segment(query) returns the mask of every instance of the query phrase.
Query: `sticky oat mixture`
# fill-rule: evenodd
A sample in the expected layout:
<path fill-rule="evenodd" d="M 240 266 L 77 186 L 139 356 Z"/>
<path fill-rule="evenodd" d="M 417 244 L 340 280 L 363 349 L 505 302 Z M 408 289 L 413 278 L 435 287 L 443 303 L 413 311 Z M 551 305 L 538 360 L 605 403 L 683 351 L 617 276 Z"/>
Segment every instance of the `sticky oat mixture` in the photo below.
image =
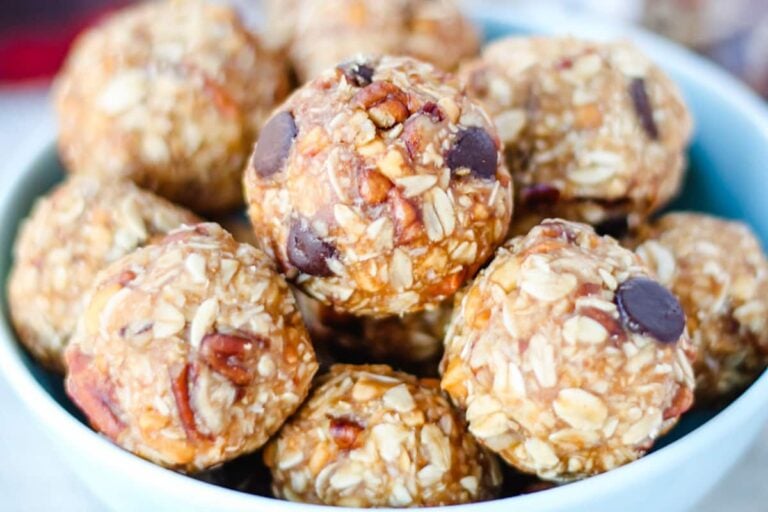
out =
<path fill-rule="evenodd" d="M 511 181 L 503 162 L 496 132 L 484 111 L 460 90 L 454 79 L 425 63 L 407 58 L 361 58 L 329 72 L 300 88 L 266 123 L 243 181 L 250 215 L 257 236 L 289 276 L 307 293 L 340 311 L 361 315 L 384 316 L 414 312 L 435 306 L 452 295 L 483 264 L 507 233 L 512 206 Z"/>
<path fill-rule="evenodd" d="M 98 276 L 67 352 L 66 392 L 83 411 L 94 428 L 125 449 L 161 465 L 179 470 L 200 471 L 259 449 L 304 400 L 317 367 L 314 352 L 286 282 L 274 270 L 271 262 L 260 250 L 237 242 L 216 224 L 207 223 L 176 230 L 158 243 L 138 250 L 112 264 Z"/>
<path fill-rule="evenodd" d="M 697 379 L 697 397 L 704 399 L 721 398 L 741 390 L 752 382 L 768 364 L 768 262 L 759 242 L 748 226 L 741 223 L 694 213 L 674 213 L 666 215 L 642 229 L 636 241 L 638 254 L 656 274 L 657 278 L 679 297 L 687 316 L 687 323 L 696 356 L 694 367 Z"/>
<path fill-rule="evenodd" d="M 494 497 L 502 481 L 495 456 L 487 452 L 466 432 L 463 420 L 440 392 L 438 380 L 417 378 L 382 365 L 336 365 L 322 380 L 307 402 L 265 450 L 265 461 L 272 471 L 274 494 L 292 501 L 352 507 L 403 507 L 448 505 L 478 501 Z"/>
<path fill-rule="evenodd" d="M 547 219 L 525 236 L 512 239 L 499 250 L 491 264 L 476 279 L 458 305 L 446 338 L 446 351 L 442 363 L 442 387 L 466 413 L 470 431 L 484 445 L 501 455 L 509 464 L 547 480 L 565 481 L 605 472 L 641 457 L 653 444 L 655 439 L 670 429 L 693 402 L 694 376 L 689 362 L 690 342 L 684 331 L 684 316 L 677 298 L 651 278 L 639 258 L 609 237 L 599 237 L 586 225 Z"/>
<path fill-rule="evenodd" d="M 480 100 L 494 120 L 505 149 L 507 163 L 515 182 L 517 198 L 513 235 L 523 234 L 544 217 L 557 217 L 595 224 L 600 231 L 612 234 L 620 225 L 634 227 L 678 193 L 686 162 L 684 151 L 691 136 L 692 122 L 679 90 L 663 71 L 628 42 L 597 43 L 566 37 L 508 37 L 484 47 L 482 57 L 462 66 L 461 78 L 470 94 Z"/>
<path fill-rule="evenodd" d="M 21 341 L 42 364 L 60 372 L 64 370 L 63 351 L 69 340 L 84 306 L 85 295 L 99 271 L 115 260 L 184 224 L 193 224 L 200 221 L 195 215 L 125 181 L 105 181 L 88 177 L 70 177 L 46 196 L 38 200 L 29 216 L 23 221 L 14 248 L 14 259 L 8 282 L 9 306 L 15 329 Z"/>
<path fill-rule="evenodd" d="M 59 127 L 59 151 L 70 173 L 102 176 L 109 179 L 128 178 L 198 212 L 208 213 L 229 210 L 242 204 L 241 172 L 259 128 L 275 105 L 287 93 L 287 78 L 282 62 L 262 48 L 258 40 L 241 23 L 233 9 L 200 0 L 177 0 L 142 3 L 124 10 L 84 33 L 77 41 L 55 85 L 54 98 Z"/>
<path fill-rule="evenodd" d="M 433 64 L 445 70 L 453 70 L 461 60 L 477 53 L 479 46 L 478 31 L 461 12 L 455 0 L 289 0 L 267 0 L 266 39 L 274 45 L 286 47 L 299 77 L 304 82 L 317 76 L 326 70 L 359 54 L 394 55 L 407 55 Z"/>

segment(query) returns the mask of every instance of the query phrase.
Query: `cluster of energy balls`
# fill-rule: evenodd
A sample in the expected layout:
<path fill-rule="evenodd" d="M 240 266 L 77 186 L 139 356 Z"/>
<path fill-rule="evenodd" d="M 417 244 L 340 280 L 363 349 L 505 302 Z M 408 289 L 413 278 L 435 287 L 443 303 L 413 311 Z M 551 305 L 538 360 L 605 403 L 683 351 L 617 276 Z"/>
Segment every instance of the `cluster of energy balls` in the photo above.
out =
<path fill-rule="evenodd" d="M 694 213 L 655 214 L 680 192 L 693 123 L 679 91 L 663 71 L 629 42 L 598 43 L 570 38 L 514 37 L 495 41 L 478 54 L 480 36 L 451 0 L 284 0 L 266 3 L 267 28 L 257 35 L 231 7 L 196 0 L 176 0 L 131 6 L 86 32 L 78 41 L 55 85 L 60 155 L 69 175 L 37 203 L 19 230 L 7 293 L 19 340 L 41 364 L 65 376 L 65 389 L 95 430 L 130 452 L 173 470 L 196 474 L 262 449 L 275 497 L 301 502 L 362 507 L 438 506 L 494 499 L 502 490 L 502 462 L 507 480 L 529 473 L 547 482 L 562 483 L 608 471 L 643 456 L 695 403 L 719 402 L 747 387 L 768 363 L 768 261 L 746 225 Z"/>

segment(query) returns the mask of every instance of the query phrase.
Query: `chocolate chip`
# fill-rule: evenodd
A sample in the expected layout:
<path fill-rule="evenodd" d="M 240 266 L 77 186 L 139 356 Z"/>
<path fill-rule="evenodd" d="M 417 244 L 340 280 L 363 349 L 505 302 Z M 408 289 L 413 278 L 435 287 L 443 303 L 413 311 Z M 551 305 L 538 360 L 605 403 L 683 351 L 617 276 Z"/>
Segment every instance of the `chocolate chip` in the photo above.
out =
<path fill-rule="evenodd" d="M 616 301 L 622 322 L 627 329 L 634 332 L 651 336 L 662 342 L 669 343 L 677 341 L 683 332 L 685 324 L 685 317 L 678 299 L 664 287 L 651 279 L 639 277 L 630 279 L 621 284 L 616 293 Z"/>
<path fill-rule="evenodd" d="M 557 202 L 560 197 L 560 191 L 555 187 L 548 184 L 535 184 L 522 188 L 521 193 L 521 200 L 524 205 L 530 208 L 535 208 L 545 206 L 549 206 Z"/>
<path fill-rule="evenodd" d="M 364 87 L 372 83 L 372 78 L 375 71 L 374 69 L 366 64 L 362 64 L 355 62 L 349 62 L 351 63 L 346 63 L 338 67 L 338 68 L 344 75 L 348 82 L 358 87 Z"/>
<path fill-rule="evenodd" d="M 254 151 L 251 165 L 259 176 L 266 178 L 280 171 L 288 155 L 298 131 L 292 113 L 283 111 L 273 116 L 263 127 Z"/>
<path fill-rule="evenodd" d="M 493 179 L 496 174 L 498 154 L 496 146 L 490 135 L 480 127 L 470 127 L 459 132 L 453 147 L 448 153 L 446 160 L 449 168 L 454 171 L 464 168 L 468 168 L 474 176 L 484 179 Z"/>
<path fill-rule="evenodd" d="M 624 237 L 629 231 L 629 226 L 627 216 L 617 216 L 615 217 L 611 217 L 597 224 L 594 228 L 597 234 L 603 236 L 607 235 L 617 239 Z"/>
<path fill-rule="evenodd" d="M 336 254 L 336 249 L 330 244 L 321 239 L 312 229 L 307 220 L 293 221 L 288 237 L 287 248 L 287 255 L 290 263 L 302 272 L 313 276 L 326 277 L 332 274 L 327 262 L 328 258 L 333 258 Z"/>
<path fill-rule="evenodd" d="M 653 117 L 653 112 L 648 94 L 645 85 L 644 79 L 640 78 L 634 78 L 630 85 L 629 91 L 636 113 L 641 123 L 642 128 L 651 139 L 657 140 L 659 136 L 658 128 Z"/>

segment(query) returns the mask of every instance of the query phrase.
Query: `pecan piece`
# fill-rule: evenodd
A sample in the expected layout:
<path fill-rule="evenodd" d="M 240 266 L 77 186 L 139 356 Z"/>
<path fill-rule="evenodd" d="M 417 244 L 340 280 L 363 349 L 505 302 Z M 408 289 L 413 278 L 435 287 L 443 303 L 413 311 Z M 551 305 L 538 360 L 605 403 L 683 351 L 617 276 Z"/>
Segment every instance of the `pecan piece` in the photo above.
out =
<path fill-rule="evenodd" d="M 402 192 L 397 187 L 390 190 L 388 200 L 395 226 L 395 230 L 398 243 L 403 244 L 410 242 L 414 240 L 423 234 L 423 225 L 420 218 L 420 214 L 416 206 L 410 201 L 404 197 Z"/>
<path fill-rule="evenodd" d="M 590 318 L 603 326 L 609 334 L 610 339 L 616 342 L 623 342 L 626 338 L 626 333 L 621 323 L 605 310 L 589 306 L 587 307 L 580 308 L 580 314 Z"/>
<path fill-rule="evenodd" d="M 391 181 L 385 176 L 377 171 L 373 170 L 364 170 L 359 173 L 359 182 L 358 186 L 360 195 L 367 204 L 379 204 L 386 200 L 389 191 L 393 185 Z"/>
<path fill-rule="evenodd" d="M 421 158 L 421 155 L 425 152 L 427 145 L 433 141 L 437 132 L 439 131 L 440 127 L 429 115 L 413 115 L 404 125 L 402 137 L 404 141 L 408 155 L 414 161 Z"/>
<path fill-rule="evenodd" d="M 232 334 L 215 333 L 207 335 L 202 339 L 200 353 L 203 360 L 216 372 L 226 377 L 234 384 L 238 386 L 248 385 L 254 378 L 253 364 L 249 364 L 249 359 L 253 357 L 257 348 L 265 348 L 269 342 L 265 339 L 251 334 Z"/>
<path fill-rule="evenodd" d="M 207 438 L 199 432 L 196 425 L 195 414 L 190 400 L 189 387 L 190 375 L 192 372 L 192 368 L 190 364 L 185 364 L 176 374 L 170 373 L 171 389 L 177 408 L 180 420 L 183 428 L 188 439 L 192 441 L 197 441 Z"/>
<path fill-rule="evenodd" d="M 408 118 L 410 114 L 408 107 L 408 98 L 407 94 L 391 82 L 378 81 L 372 83 L 359 91 L 355 96 L 353 102 L 367 111 L 369 116 L 376 126 L 382 129 L 388 129 Z"/>
<path fill-rule="evenodd" d="M 337 446 L 343 450 L 347 450 L 353 448 L 357 443 L 360 433 L 365 429 L 364 425 L 353 419 L 346 417 L 332 417 L 330 420 L 330 434 Z"/>
<path fill-rule="evenodd" d="M 67 352 L 67 360 L 68 376 L 66 380 L 66 392 L 73 401 L 84 413 L 95 430 L 104 434 L 111 439 L 115 440 L 126 426 L 119 418 L 114 390 L 108 376 L 99 374 L 97 369 L 91 364 L 92 357 L 87 355 L 76 349 Z"/>
<path fill-rule="evenodd" d="M 677 391 L 670 405 L 663 413 L 663 419 L 665 420 L 678 417 L 690 409 L 694 402 L 694 394 L 687 386 L 680 386 Z"/>

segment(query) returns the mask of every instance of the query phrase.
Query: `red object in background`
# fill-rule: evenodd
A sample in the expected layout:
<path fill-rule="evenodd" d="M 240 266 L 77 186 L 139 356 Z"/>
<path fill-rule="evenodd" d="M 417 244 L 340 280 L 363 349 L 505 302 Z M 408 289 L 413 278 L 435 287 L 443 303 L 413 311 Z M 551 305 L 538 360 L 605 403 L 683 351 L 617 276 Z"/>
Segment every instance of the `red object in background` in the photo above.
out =
<path fill-rule="evenodd" d="M 131 0 L 3 0 L 4 4 L 0 10 L 0 82 L 16 82 L 50 78 L 55 74 L 63 62 L 72 43 L 79 32 L 113 10 L 127 4 Z"/>

